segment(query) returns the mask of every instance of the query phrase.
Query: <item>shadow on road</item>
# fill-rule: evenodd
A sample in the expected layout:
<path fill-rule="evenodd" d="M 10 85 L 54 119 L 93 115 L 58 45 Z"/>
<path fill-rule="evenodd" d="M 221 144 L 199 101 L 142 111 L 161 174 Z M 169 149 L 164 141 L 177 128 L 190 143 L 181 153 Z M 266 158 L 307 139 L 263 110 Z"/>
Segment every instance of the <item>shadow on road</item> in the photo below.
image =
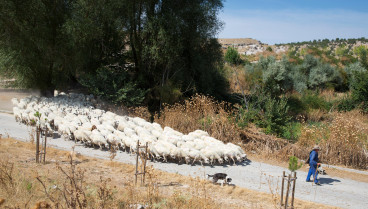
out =
<path fill-rule="evenodd" d="M 341 181 L 337 179 L 329 178 L 320 177 L 319 180 L 320 184 L 333 185 L 334 182 L 341 182 Z"/>

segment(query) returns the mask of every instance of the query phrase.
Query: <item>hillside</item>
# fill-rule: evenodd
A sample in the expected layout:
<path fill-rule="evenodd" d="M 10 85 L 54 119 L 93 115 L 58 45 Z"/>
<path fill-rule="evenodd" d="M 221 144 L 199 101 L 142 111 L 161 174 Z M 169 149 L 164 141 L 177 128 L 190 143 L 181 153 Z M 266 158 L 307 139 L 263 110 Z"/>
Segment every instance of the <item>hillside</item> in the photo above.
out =
<path fill-rule="evenodd" d="M 224 50 L 231 46 L 237 49 L 240 54 L 249 56 L 252 55 L 262 55 L 267 56 L 272 55 L 276 56 L 280 54 L 291 53 L 300 56 L 307 53 L 306 51 L 311 48 L 315 50 L 317 49 L 330 54 L 334 57 L 352 55 L 350 56 L 356 57 L 356 54 L 354 54 L 354 49 L 361 46 L 368 47 L 368 39 L 363 38 L 357 39 L 340 39 L 330 40 L 326 39 L 322 40 L 307 41 L 301 42 L 284 43 L 272 45 L 269 45 L 255 39 L 249 38 L 230 39 L 220 38 L 219 42 Z"/>

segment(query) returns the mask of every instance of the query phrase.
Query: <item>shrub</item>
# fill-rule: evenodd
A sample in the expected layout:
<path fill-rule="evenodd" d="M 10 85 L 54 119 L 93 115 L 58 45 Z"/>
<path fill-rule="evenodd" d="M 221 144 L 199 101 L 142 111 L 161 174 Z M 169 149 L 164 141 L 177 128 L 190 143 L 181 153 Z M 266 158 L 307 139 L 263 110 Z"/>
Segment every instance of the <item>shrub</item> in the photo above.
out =
<path fill-rule="evenodd" d="M 355 101 L 350 97 L 345 97 L 343 98 L 339 101 L 338 102 L 337 107 L 338 111 L 343 111 L 345 112 L 350 111 L 356 108 L 356 106 L 357 106 Z"/>
<path fill-rule="evenodd" d="M 255 122 L 259 120 L 259 117 L 260 109 L 256 108 L 256 105 L 253 103 L 249 103 L 247 109 L 244 105 L 239 108 L 239 111 L 237 117 L 237 124 L 242 128 L 247 127 L 251 122 Z"/>
<path fill-rule="evenodd" d="M 300 67 L 301 67 L 301 70 L 304 75 L 309 75 L 310 72 L 312 68 L 316 67 L 319 63 L 319 60 L 313 56 L 309 54 L 307 54 L 304 58 L 304 59 Z"/>
<path fill-rule="evenodd" d="M 302 106 L 306 111 L 308 111 L 312 109 L 320 109 L 328 111 L 331 109 L 332 105 L 332 103 L 326 101 L 323 97 L 319 96 L 317 92 L 309 91 L 305 91 L 307 92 L 303 93 L 300 99 L 301 100 Z"/>
<path fill-rule="evenodd" d="M 138 85 L 129 80 L 128 73 L 123 69 L 112 68 L 106 67 L 102 67 L 97 70 L 96 75 L 89 75 L 81 78 L 80 82 L 83 86 L 87 87 L 90 92 L 94 94 L 110 101 L 116 104 L 120 104 L 121 103 L 127 106 L 131 106 L 141 104 L 145 97 L 146 91 L 137 87 Z"/>
<path fill-rule="evenodd" d="M 272 96 L 276 97 L 287 91 L 291 90 L 293 85 L 292 86 L 292 81 L 290 77 L 291 65 L 286 59 L 285 57 L 281 62 L 277 62 L 273 59 L 271 63 L 270 61 L 267 66 L 263 69 L 263 74 L 262 79 L 264 87 L 264 90 Z"/>
<path fill-rule="evenodd" d="M 242 63 L 242 61 L 238 52 L 235 48 L 231 47 L 229 47 L 225 54 L 225 61 L 231 64 L 237 65 Z"/>
<path fill-rule="evenodd" d="M 301 128 L 302 124 L 299 122 L 290 122 L 284 127 L 283 132 L 281 136 L 286 139 L 290 141 L 291 142 L 296 142 L 298 139 L 301 133 Z"/>
<path fill-rule="evenodd" d="M 293 172 L 294 172 L 302 167 L 303 165 L 302 163 L 298 164 L 298 158 L 294 156 L 290 156 L 289 159 L 289 165 L 288 169 Z"/>
<path fill-rule="evenodd" d="M 351 95 L 353 100 L 359 105 L 363 112 L 367 113 L 368 111 L 368 71 L 359 72 L 357 71 L 353 73 L 353 78 L 351 84 Z"/>
<path fill-rule="evenodd" d="M 287 125 L 291 118 L 288 114 L 288 110 L 289 108 L 287 105 L 287 99 L 283 96 L 280 100 L 270 97 L 269 97 L 266 102 L 264 112 L 264 117 L 262 121 L 260 121 L 260 123 L 265 129 L 265 133 L 274 133 L 278 135 L 279 137 L 282 134 L 284 129 Z"/>
<path fill-rule="evenodd" d="M 338 84 L 342 82 L 342 80 L 338 72 L 335 68 L 328 64 L 319 64 L 319 65 L 311 69 L 310 72 L 308 79 L 309 87 L 312 88 L 325 88 L 329 85 L 334 84 L 332 83 Z"/>
<path fill-rule="evenodd" d="M 307 80 L 308 82 L 308 78 L 302 71 L 302 69 L 298 68 L 295 69 L 295 70 L 290 73 L 290 78 L 292 81 L 293 89 L 300 93 L 304 93 L 303 92 L 308 89 L 308 85 Z"/>
<path fill-rule="evenodd" d="M 348 77 L 350 84 L 354 79 L 354 73 L 357 72 L 363 72 L 367 70 L 360 64 L 362 63 L 356 62 L 354 63 L 353 63 L 345 67 L 344 70 Z"/>

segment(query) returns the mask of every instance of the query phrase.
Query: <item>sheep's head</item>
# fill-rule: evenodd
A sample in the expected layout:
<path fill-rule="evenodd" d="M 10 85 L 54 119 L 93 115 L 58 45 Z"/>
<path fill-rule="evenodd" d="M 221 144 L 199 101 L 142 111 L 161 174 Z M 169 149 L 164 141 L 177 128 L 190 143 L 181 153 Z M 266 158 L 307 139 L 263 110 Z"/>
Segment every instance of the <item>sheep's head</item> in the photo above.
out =
<path fill-rule="evenodd" d="M 224 162 L 222 158 L 219 158 L 218 160 L 220 164 L 224 164 L 222 163 Z"/>
<path fill-rule="evenodd" d="M 243 161 L 247 159 L 247 155 L 245 154 L 241 154 L 241 157 Z"/>
<path fill-rule="evenodd" d="M 114 127 L 116 130 L 119 125 L 119 121 L 114 121 Z"/>
<path fill-rule="evenodd" d="M 225 163 L 226 162 L 230 161 L 229 160 L 228 156 L 224 156 Z"/>

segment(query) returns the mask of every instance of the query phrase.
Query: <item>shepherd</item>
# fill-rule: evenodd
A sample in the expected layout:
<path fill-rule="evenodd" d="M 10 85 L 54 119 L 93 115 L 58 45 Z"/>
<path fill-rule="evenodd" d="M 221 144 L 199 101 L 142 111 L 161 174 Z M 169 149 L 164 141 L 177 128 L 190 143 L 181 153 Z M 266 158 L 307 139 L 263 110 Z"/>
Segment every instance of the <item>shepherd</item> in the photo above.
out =
<path fill-rule="evenodd" d="M 320 166 L 320 163 L 318 163 L 318 153 L 320 149 L 321 148 L 317 145 L 315 146 L 314 146 L 312 151 L 311 151 L 308 159 L 307 162 L 308 164 L 308 160 L 310 166 L 306 181 L 309 182 L 310 182 L 310 178 L 312 174 L 314 178 L 314 182 L 316 185 L 320 185 L 317 178 L 318 173 L 317 170 L 318 166 Z"/>

